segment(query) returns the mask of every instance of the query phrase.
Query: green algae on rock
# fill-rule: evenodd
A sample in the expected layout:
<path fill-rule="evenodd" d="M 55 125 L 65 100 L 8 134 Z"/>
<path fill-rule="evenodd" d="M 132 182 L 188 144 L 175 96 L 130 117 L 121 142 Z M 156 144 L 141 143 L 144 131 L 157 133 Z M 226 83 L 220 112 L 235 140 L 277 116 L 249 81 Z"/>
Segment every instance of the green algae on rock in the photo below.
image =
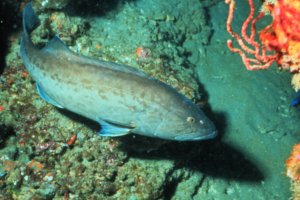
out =
<path fill-rule="evenodd" d="M 40 8 L 41 10 L 54 9 L 61 9 L 65 7 L 70 1 L 71 0 L 34 0 L 32 1 L 34 6 Z"/>

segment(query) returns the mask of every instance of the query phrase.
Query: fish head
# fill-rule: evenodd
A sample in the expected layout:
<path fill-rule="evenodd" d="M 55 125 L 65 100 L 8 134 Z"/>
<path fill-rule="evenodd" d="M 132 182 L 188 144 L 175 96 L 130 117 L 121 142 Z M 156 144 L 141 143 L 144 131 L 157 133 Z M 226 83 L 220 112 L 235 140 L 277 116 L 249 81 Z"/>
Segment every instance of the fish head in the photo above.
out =
<path fill-rule="evenodd" d="M 217 137 L 217 130 L 215 126 L 206 116 L 199 107 L 194 104 L 190 103 L 186 106 L 178 107 L 174 109 L 164 117 L 156 131 L 157 135 L 162 138 L 171 140 L 182 141 L 193 141 L 211 139 Z"/>

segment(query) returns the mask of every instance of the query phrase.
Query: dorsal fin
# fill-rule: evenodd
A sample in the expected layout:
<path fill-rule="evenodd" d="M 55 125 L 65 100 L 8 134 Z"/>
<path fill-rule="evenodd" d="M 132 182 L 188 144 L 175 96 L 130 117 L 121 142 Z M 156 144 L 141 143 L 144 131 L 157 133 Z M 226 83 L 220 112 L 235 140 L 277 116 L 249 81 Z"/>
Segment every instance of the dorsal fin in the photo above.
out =
<path fill-rule="evenodd" d="M 58 36 L 54 36 L 47 44 L 43 49 L 43 51 L 57 52 L 62 53 L 62 52 L 67 53 L 65 52 L 72 53 L 73 53 L 67 46 Z"/>

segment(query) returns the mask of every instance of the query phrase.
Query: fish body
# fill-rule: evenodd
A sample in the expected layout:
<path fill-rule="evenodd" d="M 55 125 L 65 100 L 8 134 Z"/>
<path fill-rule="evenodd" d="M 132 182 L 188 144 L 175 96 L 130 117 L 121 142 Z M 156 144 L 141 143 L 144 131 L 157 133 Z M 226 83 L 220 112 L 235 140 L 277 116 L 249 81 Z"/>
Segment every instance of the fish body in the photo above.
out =
<path fill-rule="evenodd" d="M 199 140 L 212 138 L 216 136 L 217 132 L 215 126 L 205 115 L 200 109 L 187 98 L 170 86 L 155 79 L 131 67 L 110 62 L 92 59 L 72 52 L 58 37 L 54 37 L 44 48 L 40 49 L 34 46 L 30 38 L 30 33 L 39 25 L 39 21 L 30 4 L 26 4 L 23 13 L 23 33 L 21 42 L 20 53 L 26 67 L 33 78 L 36 82 L 38 92 L 43 99 L 57 107 L 66 109 L 95 121 L 101 125 L 100 135 L 105 136 L 118 136 L 133 133 L 151 137 L 156 137 L 164 139 L 184 141 L 189 140 Z"/>

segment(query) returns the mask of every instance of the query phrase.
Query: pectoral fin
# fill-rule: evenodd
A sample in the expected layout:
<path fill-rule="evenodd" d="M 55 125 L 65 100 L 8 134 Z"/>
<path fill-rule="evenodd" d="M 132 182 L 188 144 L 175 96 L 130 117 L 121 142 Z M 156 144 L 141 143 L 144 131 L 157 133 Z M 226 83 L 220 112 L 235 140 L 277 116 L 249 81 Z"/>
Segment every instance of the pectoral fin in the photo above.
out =
<path fill-rule="evenodd" d="M 129 127 L 120 126 L 115 124 L 110 123 L 103 120 L 98 120 L 101 126 L 101 130 L 100 130 L 98 135 L 101 136 L 109 136 L 113 137 L 126 135 L 130 133 L 131 128 Z"/>
<path fill-rule="evenodd" d="M 46 102 L 51 104 L 59 108 L 64 108 L 54 100 L 50 98 L 44 90 L 40 87 L 38 83 L 36 83 L 36 87 L 39 94 L 42 99 L 46 101 Z"/>

